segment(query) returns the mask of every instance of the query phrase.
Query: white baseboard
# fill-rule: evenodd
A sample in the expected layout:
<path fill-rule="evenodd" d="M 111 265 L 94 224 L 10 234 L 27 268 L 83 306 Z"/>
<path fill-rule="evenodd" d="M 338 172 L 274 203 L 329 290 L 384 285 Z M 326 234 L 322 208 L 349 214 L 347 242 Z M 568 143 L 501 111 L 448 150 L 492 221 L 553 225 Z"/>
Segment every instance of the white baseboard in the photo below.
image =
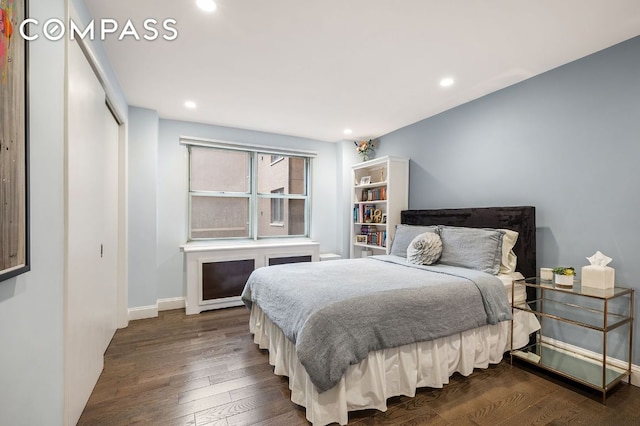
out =
<path fill-rule="evenodd" d="M 178 309 L 185 309 L 185 297 L 175 297 L 177 298 L 159 299 L 157 302 L 157 307 L 158 311 L 162 311 Z"/>
<path fill-rule="evenodd" d="M 150 306 L 137 307 L 133 308 L 129 308 L 128 315 L 130 321 L 157 317 L 158 315 L 158 305 L 148 305 Z"/>
<path fill-rule="evenodd" d="M 560 341 L 550 338 L 544 336 L 543 341 L 552 344 L 557 347 L 571 352 L 589 359 L 595 359 L 602 358 L 602 354 L 587 350 L 583 348 Z M 631 366 L 631 384 L 637 387 L 640 387 L 640 366 L 633 364 Z M 628 363 L 624 361 L 607 356 L 607 362 L 613 366 L 624 369 L 628 368 Z"/>
<path fill-rule="evenodd" d="M 158 316 L 158 312 L 162 311 L 185 308 L 185 301 L 184 297 L 176 297 L 178 298 L 157 299 L 156 305 L 152 305 L 132 308 L 129 308 L 128 315 L 130 321 L 142 319 L 153 318 Z"/>

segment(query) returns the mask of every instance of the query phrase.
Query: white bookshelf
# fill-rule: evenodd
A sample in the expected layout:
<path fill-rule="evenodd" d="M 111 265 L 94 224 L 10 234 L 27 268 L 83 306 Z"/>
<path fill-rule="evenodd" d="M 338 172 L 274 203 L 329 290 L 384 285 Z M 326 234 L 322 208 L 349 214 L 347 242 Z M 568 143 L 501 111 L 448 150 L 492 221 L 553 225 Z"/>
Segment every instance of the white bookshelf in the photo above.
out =
<path fill-rule="evenodd" d="M 370 251 L 372 255 L 388 253 L 395 230 L 395 225 L 400 223 L 400 211 L 408 209 L 409 159 L 387 156 L 352 165 L 352 194 L 350 258 L 362 257 L 364 251 Z M 377 222 L 383 214 L 386 218 L 386 222 Z M 369 183 L 362 183 L 362 179 L 369 176 Z M 362 240 L 365 234 L 367 242 L 357 240 L 359 235 Z"/>

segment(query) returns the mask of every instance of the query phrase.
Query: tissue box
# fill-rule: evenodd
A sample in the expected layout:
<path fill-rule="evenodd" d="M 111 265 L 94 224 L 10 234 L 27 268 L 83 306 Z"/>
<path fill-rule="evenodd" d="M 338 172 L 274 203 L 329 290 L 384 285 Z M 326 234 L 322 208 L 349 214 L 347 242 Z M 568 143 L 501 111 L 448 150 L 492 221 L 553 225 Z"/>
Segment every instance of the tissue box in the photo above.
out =
<path fill-rule="evenodd" d="M 614 287 L 615 270 L 613 268 L 606 266 L 589 265 L 587 266 L 583 266 L 581 272 L 581 278 L 582 286 L 603 289 L 608 289 Z"/>

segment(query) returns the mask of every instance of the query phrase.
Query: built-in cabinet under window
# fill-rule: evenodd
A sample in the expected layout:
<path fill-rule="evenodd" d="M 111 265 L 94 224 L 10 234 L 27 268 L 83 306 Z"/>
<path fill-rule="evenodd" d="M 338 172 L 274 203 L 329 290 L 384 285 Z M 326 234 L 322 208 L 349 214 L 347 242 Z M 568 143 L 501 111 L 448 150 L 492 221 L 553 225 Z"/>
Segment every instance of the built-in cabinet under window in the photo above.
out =
<path fill-rule="evenodd" d="M 290 263 L 319 261 L 319 243 L 306 239 L 296 239 L 291 241 L 275 240 L 208 242 L 190 242 L 181 247 L 185 256 L 187 291 L 186 314 L 194 314 L 209 310 L 243 305 L 240 296 L 248 278 L 253 271 L 260 267 Z"/>

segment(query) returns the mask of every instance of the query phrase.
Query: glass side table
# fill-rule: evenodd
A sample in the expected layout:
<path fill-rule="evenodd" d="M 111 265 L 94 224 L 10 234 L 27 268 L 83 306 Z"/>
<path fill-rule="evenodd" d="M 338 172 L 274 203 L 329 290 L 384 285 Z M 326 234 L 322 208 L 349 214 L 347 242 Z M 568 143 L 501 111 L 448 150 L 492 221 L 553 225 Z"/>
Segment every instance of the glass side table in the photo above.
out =
<path fill-rule="evenodd" d="M 536 299 L 527 301 L 526 305 L 512 303 L 512 311 L 520 310 L 534 313 L 541 323 L 541 327 L 527 346 L 518 349 L 511 347 L 511 363 L 516 358 L 550 371 L 602 392 L 602 403 L 606 403 L 607 391 L 626 378 L 631 381 L 634 299 L 634 289 L 618 287 L 605 290 L 581 286 L 577 281 L 570 287 L 561 286 L 537 277 L 512 282 L 512 294 L 515 294 L 515 286 L 520 285 L 535 288 Z M 554 323 L 564 323 L 602 333 L 602 341 L 599 351 L 595 352 L 562 342 L 556 338 L 551 338 L 548 332 L 555 327 Z M 627 325 L 628 360 L 624 361 L 614 360 L 607 356 L 607 337 L 610 332 Z"/>

